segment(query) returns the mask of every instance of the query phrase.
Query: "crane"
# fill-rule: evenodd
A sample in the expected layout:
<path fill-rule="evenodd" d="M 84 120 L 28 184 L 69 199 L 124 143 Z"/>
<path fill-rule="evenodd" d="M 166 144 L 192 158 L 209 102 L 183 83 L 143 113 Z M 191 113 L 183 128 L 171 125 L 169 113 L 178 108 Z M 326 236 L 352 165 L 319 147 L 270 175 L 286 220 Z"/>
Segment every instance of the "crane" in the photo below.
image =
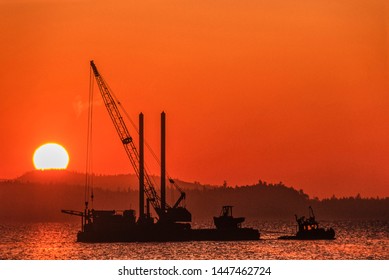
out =
<path fill-rule="evenodd" d="M 112 121 L 127 155 L 138 178 L 140 179 L 139 154 L 127 127 L 119 110 L 116 102 L 112 95 L 108 86 L 99 72 L 93 60 L 90 63 L 96 82 L 98 86 L 108 113 Z M 158 222 L 191 222 L 191 214 L 185 207 L 179 206 L 181 201 L 185 198 L 185 194 L 180 188 L 181 195 L 178 201 L 173 206 L 173 207 L 166 203 L 162 209 L 161 198 L 157 193 L 149 176 L 146 170 L 144 170 L 144 192 L 147 198 L 147 214 L 149 217 L 149 203 L 151 204 L 158 216 Z"/>

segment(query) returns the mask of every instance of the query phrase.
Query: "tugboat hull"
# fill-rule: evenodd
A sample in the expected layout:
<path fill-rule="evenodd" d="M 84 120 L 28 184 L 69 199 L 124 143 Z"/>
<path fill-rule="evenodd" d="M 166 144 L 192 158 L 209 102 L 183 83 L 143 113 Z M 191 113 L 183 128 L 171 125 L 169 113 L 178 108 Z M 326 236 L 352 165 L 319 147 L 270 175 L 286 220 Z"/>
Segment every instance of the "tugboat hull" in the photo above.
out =
<path fill-rule="evenodd" d="M 302 231 L 297 232 L 297 234 L 293 236 L 281 236 L 277 239 L 286 240 L 331 240 L 335 239 L 335 232 L 332 228 L 328 229 L 326 229 L 320 228 L 316 230 Z"/>

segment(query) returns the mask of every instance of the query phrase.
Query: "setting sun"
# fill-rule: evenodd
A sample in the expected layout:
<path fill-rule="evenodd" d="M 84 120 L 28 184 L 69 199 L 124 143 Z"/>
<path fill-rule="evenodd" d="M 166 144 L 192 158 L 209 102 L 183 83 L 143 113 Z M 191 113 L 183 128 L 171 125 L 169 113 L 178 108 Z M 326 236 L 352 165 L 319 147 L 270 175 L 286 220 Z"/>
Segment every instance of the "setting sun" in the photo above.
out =
<path fill-rule="evenodd" d="M 69 161 L 69 156 L 65 148 L 58 144 L 54 143 L 48 143 L 41 146 L 35 150 L 33 157 L 33 161 L 35 168 L 40 170 L 53 169 L 66 169 L 68 165 Z"/>

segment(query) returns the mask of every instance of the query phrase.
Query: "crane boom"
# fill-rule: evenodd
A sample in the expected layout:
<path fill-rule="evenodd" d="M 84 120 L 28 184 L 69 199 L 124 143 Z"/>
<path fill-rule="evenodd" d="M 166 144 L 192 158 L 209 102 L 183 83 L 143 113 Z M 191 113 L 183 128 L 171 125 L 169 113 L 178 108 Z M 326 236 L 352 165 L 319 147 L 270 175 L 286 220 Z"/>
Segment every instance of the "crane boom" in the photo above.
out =
<path fill-rule="evenodd" d="M 139 155 L 135 145 L 131 136 L 123 119 L 114 99 L 113 98 L 108 87 L 93 61 L 91 61 L 90 64 L 107 110 L 113 123 L 124 148 L 138 178 L 140 178 L 139 161 Z M 158 215 L 161 216 L 161 200 L 156 191 L 152 183 L 149 175 L 145 171 L 145 193 Z"/>
<path fill-rule="evenodd" d="M 113 123 L 124 148 L 138 178 L 141 180 L 139 162 L 139 154 L 134 143 L 115 101 L 108 87 L 93 61 L 91 61 L 90 64 L 107 110 Z M 185 198 L 185 193 L 180 190 L 181 194 L 179 199 L 172 208 L 167 202 L 162 209 L 162 200 L 158 195 L 146 170 L 144 170 L 144 192 L 147 198 L 147 202 L 151 204 L 158 216 L 160 221 L 168 222 L 191 221 L 191 213 L 184 207 L 179 206 L 180 202 Z"/>

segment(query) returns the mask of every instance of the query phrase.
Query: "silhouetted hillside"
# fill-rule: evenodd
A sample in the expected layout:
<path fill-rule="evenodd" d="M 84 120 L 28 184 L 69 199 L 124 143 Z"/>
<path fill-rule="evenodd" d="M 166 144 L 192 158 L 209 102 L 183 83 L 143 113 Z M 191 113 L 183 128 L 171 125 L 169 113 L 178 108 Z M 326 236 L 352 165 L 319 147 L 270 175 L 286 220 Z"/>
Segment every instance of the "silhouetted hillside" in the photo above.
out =
<path fill-rule="evenodd" d="M 43 185 L 51 184 L 72 185 L 85 185 L 86 177 L 85 173 L 81 173 L 64 170 L 46 170 L 42 171 L 38 170 L 34 170 L 24 174 L 16 179 L 16 181 L 26 183 L 31 183 Z M 94 185 L 97 187 L 115 190 L 121 190 L 134 189 L 138 187 L 138 180 L 135 174 L 130 174 L 108 175 L 102 175 L 94 174 L 93 179 Z"/>
<path fill-rule="evenodd" d="M 275 219 L 286 220 L 294 220 L 294 214 L 307 215 L 308 206 L 312 205 L 319 220 L 330 219 L 389 219 L 389 198 L 381 199 L 367 199 L 358 197 L 352 198 L 311 199 L 301 190 L 296 190 L 281 183 L 275 184 L 269 184 L 260 181 L 258 184 L 232 188 L 225 185 L 220 187 L 203 186 L 198 183 L 179 184 L 186 192 L 186 206 L 191 212 L 194 220 L 203 219 L 210 219 L 214 216 L 218 215 L 222 205 L 234 205 L 234 215 L 263 220 Z M 0 221 L 73 221 L 78 218 L 60 213 L 60 209 L 83 210 L 85 193 L 84 186 L 84 175 L 76 173 L 44 173 L 34 172 L 12 181 L 4 181 L 0 183 Z M 120 175 L 116 176 L 96 176 L 96 180 L 104 187 L 94 187 L 94 200 L 94 209 L 114 209 L 118 210 L 131 209 L 138 209 L 138 198 L 137 183 L 131 187 L 122 183 L 132 175 Z M 167 201 L 172 205 L 179 196 L 179 192 L 168 186 L 167 193 Z M 109 187 L 103 185 L 105 181 L 109 182 Z"/>
<path fill-rule="evenodd" d="M 214 187 L 196 191 L 188 192 L 188 209 L 196 209 L 196 216 L 203 217 L 209 216 L 209 213 L 218 214 L 222 205 L 233 205 L 236 214 L 250 217 L 272 219 L 284 219 L 290 217 L 295 211 L 306 208 L 309 203 L 308 196 L 302 192 L 296 191 L 295 189 L 286 187 L 282 184 L 267 184 L 262 182 L 256 185 L 239 187 Z"/>
<path fill-rule="evenodd" d="M 315 200 L 311 201 L 311 205 L 315 208 L 315 212 L 318 213 L 320 218 L 325 219 L 330 219 L 334 217 L 338 219 L 353 219 L 376 220 L 385 219 L 389 220 L 389 198 L 380 199 L 376 198 L 362 198 L 358 195 L 355 197 L 348 197 L 340 198 L 332 197 L 331 199 Z"/>
<path fill-rule="evenodd" d="M 13 181 L 24 183 L 31 183 L 43 185 L 51 184 L 70 185 L 85 185 L 86 177 L 85 173 L 81 173 L 64 170 L 45 170 L 43 171 L 37 170 L 28 172 L 17 178 Z M 106 189 L 116 191 L 121 191 L 130 189 L 135 190 L 139 189 L 138 177 L 134 174 L 103 175 L 95 174 L 92 177 L 94 185 L 97 188 Z M 201 185 L 197 182 L 193 183 L 186 182 L 176 179 L 175 178 L 176 183 L 186 190 L 201 189 L 208 186 Z M 151 180 L 158 186 L 161 178 L 157 176 L 150 176 Z"/>

